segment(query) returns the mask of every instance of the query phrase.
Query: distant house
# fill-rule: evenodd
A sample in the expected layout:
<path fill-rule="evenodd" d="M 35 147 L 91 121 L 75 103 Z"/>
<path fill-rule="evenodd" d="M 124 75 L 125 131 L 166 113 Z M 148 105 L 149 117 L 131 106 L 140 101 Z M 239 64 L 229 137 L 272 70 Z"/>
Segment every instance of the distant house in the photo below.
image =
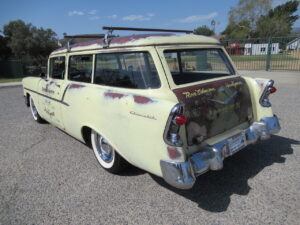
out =
<path fill-rule="evenodd" d="M 268 43 L 257 44 L 247 43 L 246 45 L 245 43 L 244 55 L 267 55 L 268 51 Z M 280 51 L 279 47 L 279 43 L 272 43 L 271 50 L 271 54 L 278 54 Z"/>
<path fill-rule="evenodd" d="M 289 50 L 300 50 L 300 37 L 297 38 L 293 40 L 288 43 L 287 42 L 287 46 L 286 49 Z"/>

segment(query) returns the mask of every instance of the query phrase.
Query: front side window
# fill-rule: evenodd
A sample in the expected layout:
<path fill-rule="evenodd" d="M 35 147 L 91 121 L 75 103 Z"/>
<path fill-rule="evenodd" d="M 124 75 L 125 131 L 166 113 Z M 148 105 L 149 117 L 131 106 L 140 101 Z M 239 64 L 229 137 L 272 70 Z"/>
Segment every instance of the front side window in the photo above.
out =
<path fill-rule="evenodd" d="M 73 55 L 75 56 L 70 56 L 69 61 L 69 65 L 68 76 L 69 80 L 82 82 L 91 83 L 92 72 L 93 56 L 91 55 Z"/>
<path fill-rule="evenodd" d="M 163 52 L 173 79 L 175 84 L 179 85 L 182 84 L 190 83 L 222 76 L 234 75 L 235 74 L 234 70 L 227 57 L 221 49 L 198 49 L 194 50 L 170 50 Z"/>
<path fill-rule="evenodd" d="M 61 56 L 59 57 L 50 58 L 50 65 L 49 76 L 50 78 L 59 79 L 64 79 L 65 69 L 65 57 Z"/>
<path fill-rule="evenodd" d="M 160 81 L 153 61 L 149 53 L 143 52 L 134 52 L 132 53 L 123 53 L 101 54 L 96 55 L 95 74 L 94 83 L 104 85 L 110 86 L 128 88 L 139 89 L 160 88 Z"/>

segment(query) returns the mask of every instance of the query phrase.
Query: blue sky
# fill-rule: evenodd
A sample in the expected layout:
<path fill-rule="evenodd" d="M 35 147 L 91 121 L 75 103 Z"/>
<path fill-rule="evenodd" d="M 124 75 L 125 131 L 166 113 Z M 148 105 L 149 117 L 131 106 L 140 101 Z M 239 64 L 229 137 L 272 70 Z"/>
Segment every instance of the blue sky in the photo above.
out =
<path fill-rule="evenodd" d="M 105 25 L 110 26 L 118 26 L 180 29 L 194 29 L 200 26 L 205 25 L 210 26 L 212 20 L 217 21 L 216 32 L 218 33 L 224 30 L 228 21 L 228 11 L 237 5 L 238 0 L 156 0 L 149 1 L 135 0 L 104 0 L 71 0 L 73 1 L 53 0 L 49 1 L 43 0 L 1 0 L 0 7 L 0 29 L 10 21 L 20 19 L 39 27 L 50 28 L 54 30 L 60 38 L 65 31 L 69 35 L 74 34 L 103 33 L 101 27 Z M 275 0 L 274 5 L 287 1 L 285 0 Z M 300 27 L 300 19 L 294 26 Z M 126 33 L 122 32 L 121 35 Z"/>

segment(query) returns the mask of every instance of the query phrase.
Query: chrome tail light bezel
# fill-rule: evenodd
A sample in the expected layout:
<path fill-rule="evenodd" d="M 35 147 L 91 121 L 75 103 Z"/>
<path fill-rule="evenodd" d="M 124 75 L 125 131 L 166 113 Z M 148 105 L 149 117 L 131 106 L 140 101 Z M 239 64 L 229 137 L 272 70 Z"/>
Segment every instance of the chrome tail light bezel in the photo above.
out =
<path fill-rule="evenodd" d="M 165 128 L 163 137 L 165 142 L 166 143 L 171 146 L 174 146 L 179 147 L 183 145 L 183 142 L 178 137 L 178 133 L 181 125 L 179 125 L 175 123 L 174 122 L 177 115 L 182 115 L 183 113 L 183 105 L 181 104 L 176 104 L 172 109 L 169 115 Z M 173 131 L 171 134 L 172 129 Z M 174 130 L 174 128 L 175 129 L 175 133 Z"/>
<path fill-rule="evenodd" d="M 271 104 L 269 100 L 269 95 L 271 94 L 270 89 L 274 85 L 274 81 L 272 80 L 270 80 L 266 85 L 260 98 L 259 102 L 261 106 L 266 107 L 271 107 Z"/>

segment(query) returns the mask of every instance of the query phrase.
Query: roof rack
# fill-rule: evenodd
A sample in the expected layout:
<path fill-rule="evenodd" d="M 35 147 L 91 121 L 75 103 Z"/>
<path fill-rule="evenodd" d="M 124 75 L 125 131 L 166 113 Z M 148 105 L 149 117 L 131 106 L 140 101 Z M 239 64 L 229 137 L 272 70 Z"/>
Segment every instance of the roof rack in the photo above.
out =
<path fill-rule="evenodd" d="M 64 38 L 67 39 L 67 51 L 69 52 L 71 48 L 70 45 L 71 45 L 71 41 L 76 38 L 83 38 L 81 39 L 88 38 L 86 39 L 91 38 L 97 38 L 101 39 L 105 38 L 106 34 L 82 34 L 78 35 L 64 35 Z M 112 37 L 114 36 L 109 36 Z"/>
<path fill-rule="evenodd" d="M 125 27 L 121 27 L 103 26 L 102 29 L 104 30 L 108 30 L 108 33 L 105 35 L 104 40 L 104 48 L 108 48 L 113 36 L 112 33 L 114 30 L 127 31 L 139 31 L 162 32 L 166 32 L 181 33 L 185 33 L 189 34 L 194 32 L 191 30 L 183 30 L 169 29 L 165 29 L 147 28 L 141 28 Z M 109 39 L 107 38 L 112 37 Z"/>
<path fill-rule="evenodd" d="M 184 33 L 193 33 L 193 31 L 191 30 L 184 30 L 168 29 L 164 29 L 148 28 L 140 28 L 124 27 L 113 27 L 103 26 L 102 29 L 105 30 L 113 31 L 115 30 L 132 31 L 151 31 L 152 33 L 152 31 L 156 32 L 154 31 L 163 32 L 167 32 Z"/>
<path fill-rule="evenodd" d="M 83 34 L 81 35 L 66 35 L 63 37 L 67 39 L 82 38 L 104 38 L 105 34 Z"/>

